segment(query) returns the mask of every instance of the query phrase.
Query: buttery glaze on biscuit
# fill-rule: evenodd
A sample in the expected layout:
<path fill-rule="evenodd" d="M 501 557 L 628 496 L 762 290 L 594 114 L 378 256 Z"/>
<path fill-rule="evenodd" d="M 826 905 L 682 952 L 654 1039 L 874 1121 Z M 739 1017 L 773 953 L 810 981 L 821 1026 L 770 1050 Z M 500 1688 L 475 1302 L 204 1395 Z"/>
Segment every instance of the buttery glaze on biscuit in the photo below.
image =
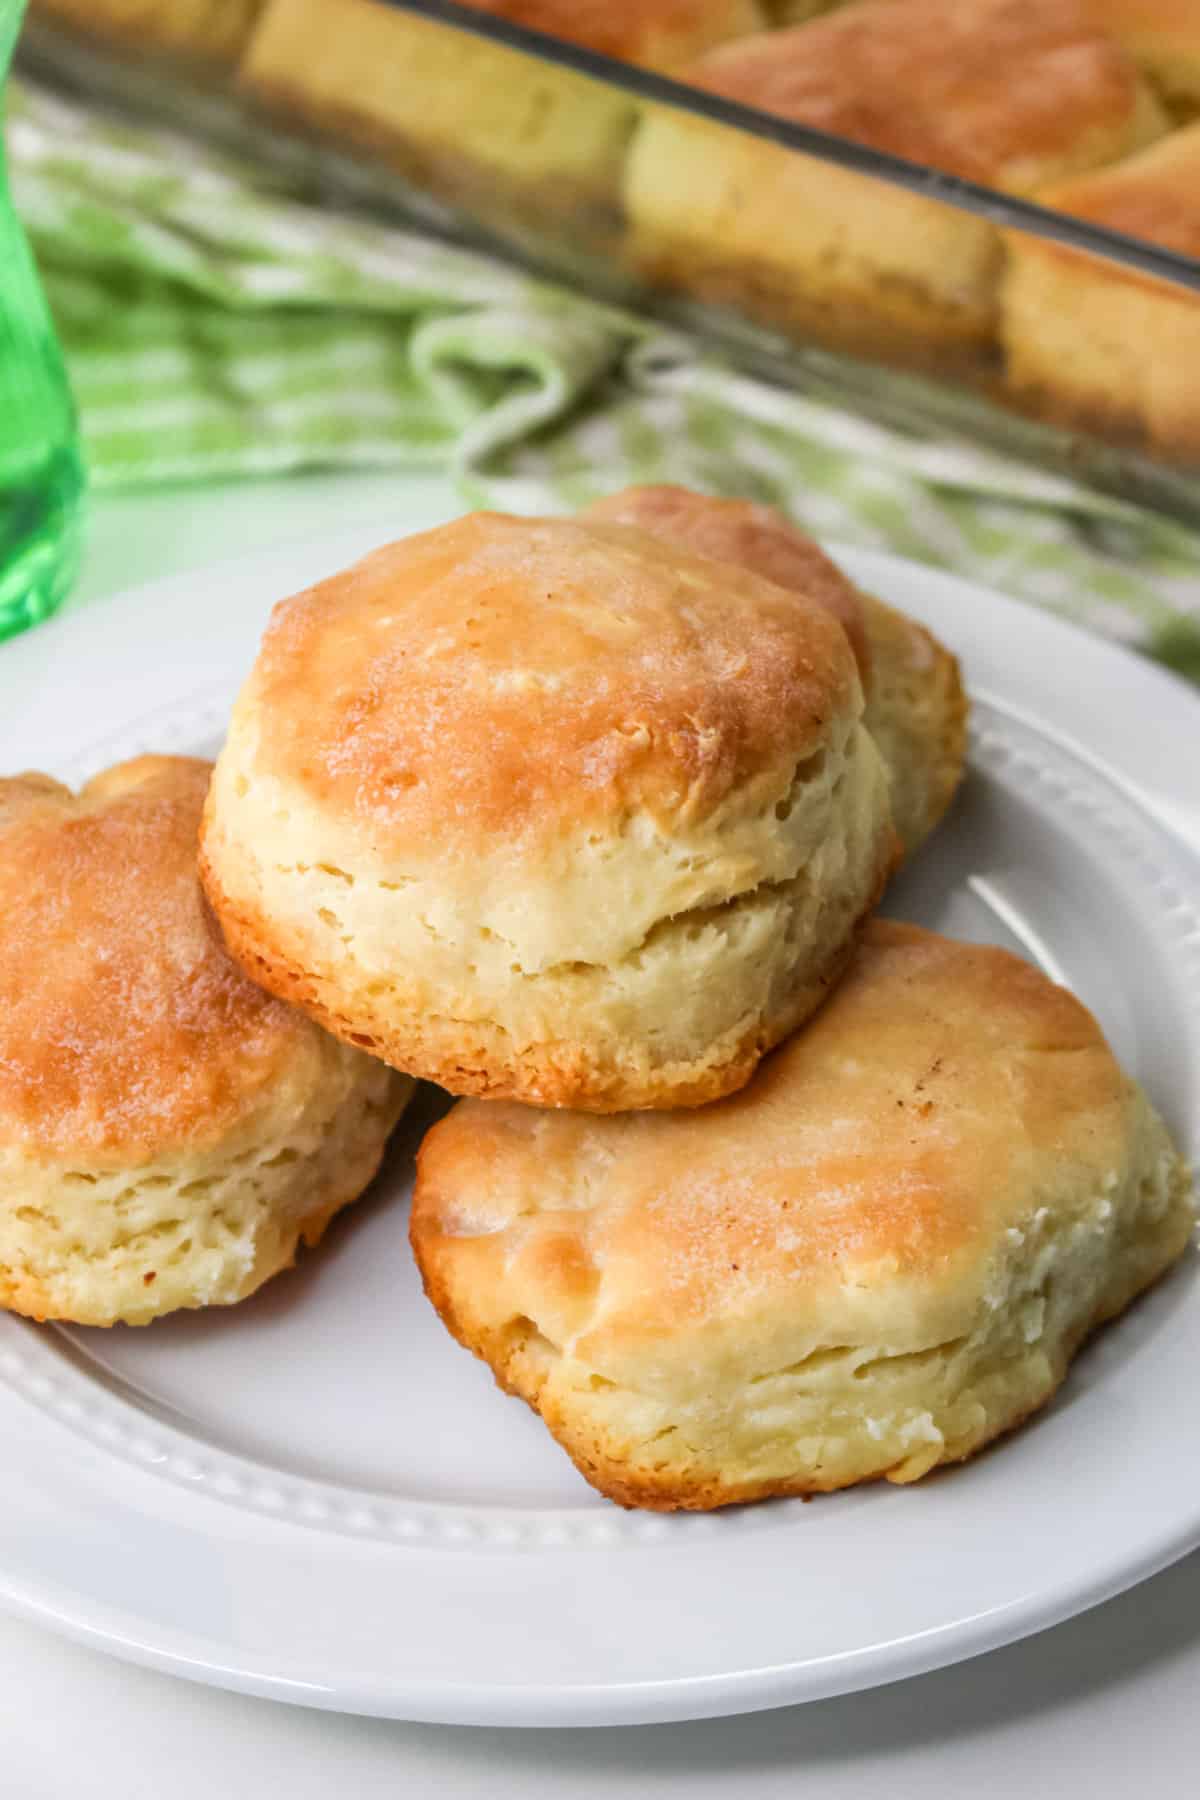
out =
<path fill-rule="evenodd" d="M 736 579 L 621 526 L 513 519 L 476 512 L 446 527 L 397 542 L 277 609 L 259 655 L 252 692 L 273 726 L 257 747 L 262 774 L 301 783 L 314 800 L 369 825 L 373 842 L 389 853 L 423 852 L 432 829 L 467 857 L 483 852 L 498 832 L 545 844 L 567 825 L 610 825 L 635 808 L 660 826 L 707 822 L 746 781 L 760 779 L 785 792 L 796 762 L 822 746 L 831 713 L 845 714 L 856 706 L 854 665 L 826 620 L 748 577 Z"/>
<path fill-rule="evenodd" d="M 630 488 L 593 504 L 583 516 L 638 526 L 679 547 L 742 566 L 816 603 L 840 622 L 853 648 L 865 692 L 864 722 L 889 770 L 893 822 L 906 852 L 914 850 L 941 820 L 962 778 L 965 760 L 967 704 L 957 660 L 923 627 L 857 588 L 815 541 L 774 508 L 742 500 L 717 498 L 668 485 Z"/>
<path fill-rule="evenodd" d="M 749 572 L 681 553 L 627 526 L 476 514 L 389 547 L 277 609 L 217 766 L 203 833 L 203 877 L 232 951 L 261 983 L 306 1007 L 343 1036 L 457 1091 L 596 1109 L 700 1103 L 741 1084 L 765 1049 L 815 1007 L 840 967 L 894 856 L 884 769 L 861 720 L 861 687 L 846 635 L 825 612 Z"/>
<path fill-rule="evenodd" d="M 368 1184 L 411 1085 L 317 1030 L 309 1020 L 252 985 L 225 953 L 204 906 L 196 871 L 196 838 L 211 765 L 190 759 L 147 756 L 112 768 L 76 794 L 36 773 L 0 781 L 0 1290 L 0 1304 L 31 1315 L 89 1324 L 142 1323 L 174 1308 L 237 1301 L 292 1261 L 299 1241 L 316 1243 L 330 1217 Z"/>
<path fill-rule="evenodd" d="M 625 1505 L 703 1509 L 780 1494 L 814 1493 L 884 1476 L 902 1482 L 969 1455 L 1047 1402 L 1088 1332 L 1121 1310 L 1185 1250 L 1194 1219 L 1187 1172 L 1144 1094 L 1121 1072 L 1092 1016 L 1068 993 L 1010 954 L 876 919 L 849 972 L 819 1014 L 766 1061 L 742 1092 L 694 1114 L 595 1119 L 464 1101 L 430 1132 L 421 1148 L 410 1234 L 429 1297 L 455 1337 L 490 1364 L 500 1385 L 530 1402 L 591 1483 Z"/>

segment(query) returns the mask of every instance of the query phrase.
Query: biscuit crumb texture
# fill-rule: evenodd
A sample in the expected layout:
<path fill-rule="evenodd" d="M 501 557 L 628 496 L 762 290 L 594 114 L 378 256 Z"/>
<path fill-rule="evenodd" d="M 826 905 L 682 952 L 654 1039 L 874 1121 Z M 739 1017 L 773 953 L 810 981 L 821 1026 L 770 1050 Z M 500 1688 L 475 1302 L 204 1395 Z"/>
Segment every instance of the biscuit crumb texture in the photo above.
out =
<path fill-rule="evenodd" d="M 456 1338 L 490 1364 L 501 1387 L 529 1401 L 592 1485 L 626 1506 L 701 1510 L 778 1495 L 813 1494 L 883 1477 L 901 1484 L 969 1456 L 1047 1403 L 1088 1334 L 1124 1309 L 1186 1250 L 1195 1220 L 1189 1174 L 1144 1094 L 1122 1075 L 1086 1009 L 1013 956 L 874 920 L 851 972 L 815 1021 L 766 1062 L 743 1092 L 683 1121 L 663 1115 L 591 1120 L 462 1102 L 424 1143 L 410 1233 L 429 1297 Z"/>

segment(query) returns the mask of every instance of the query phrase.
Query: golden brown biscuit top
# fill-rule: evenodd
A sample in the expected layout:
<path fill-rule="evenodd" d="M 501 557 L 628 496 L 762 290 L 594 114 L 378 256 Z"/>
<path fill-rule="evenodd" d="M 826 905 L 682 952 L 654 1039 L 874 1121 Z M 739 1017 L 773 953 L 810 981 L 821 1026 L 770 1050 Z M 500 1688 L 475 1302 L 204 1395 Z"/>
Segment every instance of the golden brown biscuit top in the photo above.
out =
<path fill-rule="evenodd" d="M 709 52 L 685 74 L 689 82 L 748 105 L 968 179 L 1027 189 L 1039 163 L 1059 157 L 1092 131 L 1105 132 L 1133 118 L 1139 90 L 1136 70 L 1124 52 L 1100 30 L 1082 0 L 860 0 L 853 6 L 805 24 L 741 41 Z"/>
<path fill-rule="evenodd" d="M 473 9 L 586 47 L 615 58 L 661 68 L 700 52 L 710 44 L 755 30 L 764 21 L 755 0 L 465 0 Z"/>
<path fill-rule="evenodd" d="M 1121 163 L 1042 189 L 1037 196 L 1039 203 L 1189 256 L 1200 256 L 1200 123 L 1178 131 Z M 1043 253 L 1078 257 L 1087 253 L 1023 236 L 1021 246 Z M 1153 280 L 1105 262 L 1104 270 L 1136 282 Z M 1168 288 L 1182 301 L 1197 301 L 1196 294 Z"/>
<path fill-rule="evenodd" d="M 158 1150 L 215 1140 L 280 1078 L 282 1062 L 315 1027 L 250 984 L 227 956 L 204 910 L 196 870 L 196 838 L 211 765 L 194 759 L 145 756 L 113 768 L 90 782 L 77 797 L 49 777 L 32 773 L 0 781 L 0 1147 L 59 1156 L 141 1158 Z"/>
<path fill-rule="evenodd" d="M 857 588 L 816 542 L 775 508 L 746 500 L 720 498 L 665 484 L 630 487 L 591 504 L 581 516 L 639 527 L 680 548 L 741 566 L 814 602 L 838 620 L 850 640 L 862 677 L 868 674 L 869 652 L 862 598 Z"/>
<path fill-rule="evenodd" d="M 691 1333 L 732 1332 L 730 1355 L 755 1359 L 755 1321 L 782 1315 L 835 1348 L 872 1329 L 902 1349 L 941 1316 L 948 1337 L 980 1302 L 1007 1231 L 1028 1229 L 1039 1207 L 1091 1204 L 1123 1164 L 1130 1089 L 1088 1010 L 1026 963 L 1000 950 L 956 943 L 908 925 L 874 920 L 851 970 L 815 1018 L 767 1060 L 741 1093 L 691 1113 L 596 1118 L 463 1101 L 428 1136 L 421 1150 L 412 1228 L 425 1265 L 470 1282 L 473 1305 L 492 1292 L 600 1369 L 617 1370 L 628 1352 L 646 1373 L 657 1355 L 684 1357 Z"/>
<path fill-rule="evenodd" d="M 826 614 L 752 574 L 670 549 L 645 533 L 615 525 L 478 513 L 384 548 L 276 609 L 237 714 L 237 730 L 255 732 L 255 771 L 300 786 L 309 800 L 368 831 L 375 849 L 413 845 L 477 856 L 495 837 L 552 839 L 563 829 L 594 818 L 618 829 L 636 811 L 667 824 L 703 820 L 753 777 L 790 768 L 825 743 L 832 719 L 856 712 L 861 700 L 853 660 L 842 630 Z"/>

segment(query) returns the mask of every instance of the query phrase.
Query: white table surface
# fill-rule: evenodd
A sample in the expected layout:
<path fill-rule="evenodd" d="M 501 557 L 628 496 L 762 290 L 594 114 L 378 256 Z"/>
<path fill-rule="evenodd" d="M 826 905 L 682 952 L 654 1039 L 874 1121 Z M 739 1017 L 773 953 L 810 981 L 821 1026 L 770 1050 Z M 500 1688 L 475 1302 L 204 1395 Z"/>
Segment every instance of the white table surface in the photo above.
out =
<path fill-rule="evenodd" d="M 110 1660 L 0 1616 L 0 1794 L 7 1800 L 212 1800 L 284 1795 L 290 1800 L 436 1795 L 438 1800 L 521 1800 L 732 1795 L 751 1800 L 820 1795 L 822 1800 L 920 1794 L 923 1800 L 1073 1800 L 1077 1796 L 1172 1800 L 1200 1793 L 1200 1558 L 1198 1554 L 1110 1604 L 1030 1641 L 931 1676 L 806 1707 L 730 1720 L 621 1730 L 539 1732 L 434 1728 L 331 1716 L 194 1686 Z M 391 505 L 450 507 L 446 486 L 432 477 L 369 476 L 315 478 L 101 500 L 94 508 L 87 561 L 76 601 L 97 603 L 122 587 L 340 525 L 385 517 Z M 1181 1430 L 1197 1429 L 1194 1395 L 1185 1382 L 1179 1395 Z M 1071 1530 L 1070 1505 L 1085 1505 L 1064 1475 L 1064 1531 Z"/>

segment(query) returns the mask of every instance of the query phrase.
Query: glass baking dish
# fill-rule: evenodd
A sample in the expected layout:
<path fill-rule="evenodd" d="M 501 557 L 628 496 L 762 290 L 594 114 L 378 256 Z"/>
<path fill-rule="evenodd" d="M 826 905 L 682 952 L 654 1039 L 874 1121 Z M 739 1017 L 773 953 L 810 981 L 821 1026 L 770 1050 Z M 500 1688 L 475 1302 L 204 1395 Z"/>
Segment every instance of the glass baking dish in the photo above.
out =
<path fill-rule="evenodd" d="M 1172 54 L 1141 70 L 1123 49 L 1080 43 L 1067 0 L 1023 0 L 978 0 L 994 17 L 991 38 L 971 44 L 971 9 L 942 0 L 855 0 L 817 20 L 743 35 L 767 0 L 527 0 L 498 10 L 571 23 L 583 44 L 448 0 L 69 0 L 34 0 L 22 58 L 32 71 L 161 116 L 305 173 L 330 198 L 418 220 L 427 230 L 485 247 L 599 298 L 684 326 L 754 373 L 903 431 L 979 443 L 1200 524 L 1200 120 L 1200 22 L 1195 96 L 1178 92 L 1186 62 Z M 773 15 L 824 12 L 817 0 L 773 0 Z"/>

